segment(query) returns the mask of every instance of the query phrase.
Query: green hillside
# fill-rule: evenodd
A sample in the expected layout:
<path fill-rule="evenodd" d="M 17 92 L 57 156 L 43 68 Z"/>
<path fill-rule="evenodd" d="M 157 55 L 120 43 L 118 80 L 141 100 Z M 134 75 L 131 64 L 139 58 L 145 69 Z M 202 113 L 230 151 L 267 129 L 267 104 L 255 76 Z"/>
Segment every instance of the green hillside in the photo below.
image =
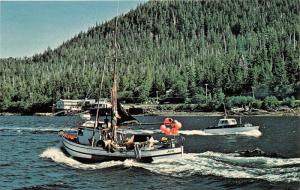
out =
<path fill-rule="evenodd" d="M 277 0 L 271 1 L 251 0 L 227 1 L 173 1 L 165 2 L 151 1 L 141 5 L 118 19 L 119 31 L 117 40 L 120 46 L 120 60 L 118 64 L 119 97 L 125 99 L 138 102 L 146 102 L 157 94 L 161 99 L 169 97 L 192 103 L 201 103 L 205 95 L 205 84 L 208 84 L 208 93 L 211 98 L 217 100 L 225 96 L 251 95 L 252 88 L 258 98 L 274 95 L 279 99 L 297 95 L 300 87 L 300 42 L 300 5 L 298 0 Z M 21 59 L 9 58 L 0 60 L 0 111 L 19 111 L 49 109 L 48 105 L 60 98 L 96 98 L 99 93 L 99 87 L 104 66 L 105 70 L 104 89 L 103 96 L 109 97 L 110 92 L 112 60 L 111 61 L 113 39 L 115 27 L 113 19 L 79 34 L 56 49 L 48 49 L 44 53 Z"/>

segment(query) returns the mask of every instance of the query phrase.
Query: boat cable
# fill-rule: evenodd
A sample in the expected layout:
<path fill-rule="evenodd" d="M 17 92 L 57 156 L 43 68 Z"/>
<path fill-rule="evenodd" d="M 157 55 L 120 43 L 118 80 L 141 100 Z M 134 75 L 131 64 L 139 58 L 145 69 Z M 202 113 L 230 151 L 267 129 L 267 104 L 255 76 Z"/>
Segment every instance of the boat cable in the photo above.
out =
<path fill-rule="evenodd" d="M 92 146 L 94 146 L 95 142 L 94 143 L 95 139 L 95 131 L 98 125 L 98 121 L 99 113 L 100 105 L 101 95 L 103 84 L 105 69 L 105 63 L 104 65 L 102 74 L 100 86 L 99 97 L 97 107 L 96 117 L 94 126 L 93 131 L 92 142 Z"/>

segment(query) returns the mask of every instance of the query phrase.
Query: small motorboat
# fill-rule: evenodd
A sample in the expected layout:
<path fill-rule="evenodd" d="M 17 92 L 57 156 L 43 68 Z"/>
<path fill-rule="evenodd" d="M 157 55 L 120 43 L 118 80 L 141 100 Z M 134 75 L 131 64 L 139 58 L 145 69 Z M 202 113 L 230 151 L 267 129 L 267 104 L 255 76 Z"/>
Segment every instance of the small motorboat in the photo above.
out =
<path fill-rule="evenodd" d="M 254 130 L 258 130 L 259 128 L 259 126 L 255 126 L 249 123 L 242 124 L 240 121 L 239 125 L 236 120 L 237 119 L 231 118 L 222 118 L 224 119 L 220 119 L 217 126 L 214 126 L 206 128 L 204 130 L 205 133 L 214 134 L 221 134 L 219 135 L 226 134 L 237 134 Z"/>

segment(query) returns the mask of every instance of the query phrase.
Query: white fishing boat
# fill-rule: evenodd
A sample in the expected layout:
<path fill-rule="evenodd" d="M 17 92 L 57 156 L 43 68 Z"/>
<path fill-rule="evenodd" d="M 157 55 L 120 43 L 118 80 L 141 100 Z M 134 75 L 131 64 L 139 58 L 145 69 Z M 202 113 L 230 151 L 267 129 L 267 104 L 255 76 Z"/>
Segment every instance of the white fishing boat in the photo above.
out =
<path fill-rule="evenodd" d="M 255 126 L 249 123 L 241 124 L 243 123 L 237 123 L 236 119 L 230 118 L 223 118 L 225 119 L 220 119 L 217 126 L 209 127 L 204 129 L 205 134 L 206 133 L 213 134 L 217 134 L 221 135 L 226 134 L 237 134 L 254 130 L 258 130 L 259 128 L 259 126 Z"/>
<path fill-rule="evenodd" d="M 76 130 L 76 132 L 70 132 L 60 131 L 59 134 L 61 137 L 62 147 L 69 155 L 78 160 L 84 162 L 98 162 L 114 160 L 134 159 L 143 162 L 151 162 L 156 159 L 171 157 L 178 155 L 182 155 L 184 150 L 182 137 L 171 135 L 162 137 L 159 141 L 154 139 L 154 137 L 150 135 L 137 134 L 133 135 L 128 139 L 121 129 L 120 132 L 116 129 L 116 136 L 113 136 L 110 124 L 106 122 L 98 122 L 96 125 L 95 121 L 87 121 Z"/>

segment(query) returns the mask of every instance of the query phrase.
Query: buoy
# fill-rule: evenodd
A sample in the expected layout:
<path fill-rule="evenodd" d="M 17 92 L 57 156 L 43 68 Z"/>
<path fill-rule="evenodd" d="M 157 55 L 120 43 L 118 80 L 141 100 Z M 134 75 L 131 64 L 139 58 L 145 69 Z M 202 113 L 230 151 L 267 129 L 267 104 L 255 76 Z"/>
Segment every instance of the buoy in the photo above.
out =
<path fill-rule="evenodd" d="M 176 128 L 172 128 L 171 130 L 171 134 L 176 135 L 178 134 L 178 129 Z"/>
<path fill-rule="evenodd" d="M 166 135 L 170 135 L 171 133 L 171 129 L 170 128 L 166 128 L 164 132 L 165 132 Z"/>
<path fill-rule="evenodd" d="M 182 124 L 176 120 L 174 122 L 174 127 L 179 130 L 182 126 Z"/>
<path fill-rule="evenodd" d="M 160 129 L 163 133 L 166 129 L 166 126 L 165 125 L 162 125 L 161 124 Z"/>

